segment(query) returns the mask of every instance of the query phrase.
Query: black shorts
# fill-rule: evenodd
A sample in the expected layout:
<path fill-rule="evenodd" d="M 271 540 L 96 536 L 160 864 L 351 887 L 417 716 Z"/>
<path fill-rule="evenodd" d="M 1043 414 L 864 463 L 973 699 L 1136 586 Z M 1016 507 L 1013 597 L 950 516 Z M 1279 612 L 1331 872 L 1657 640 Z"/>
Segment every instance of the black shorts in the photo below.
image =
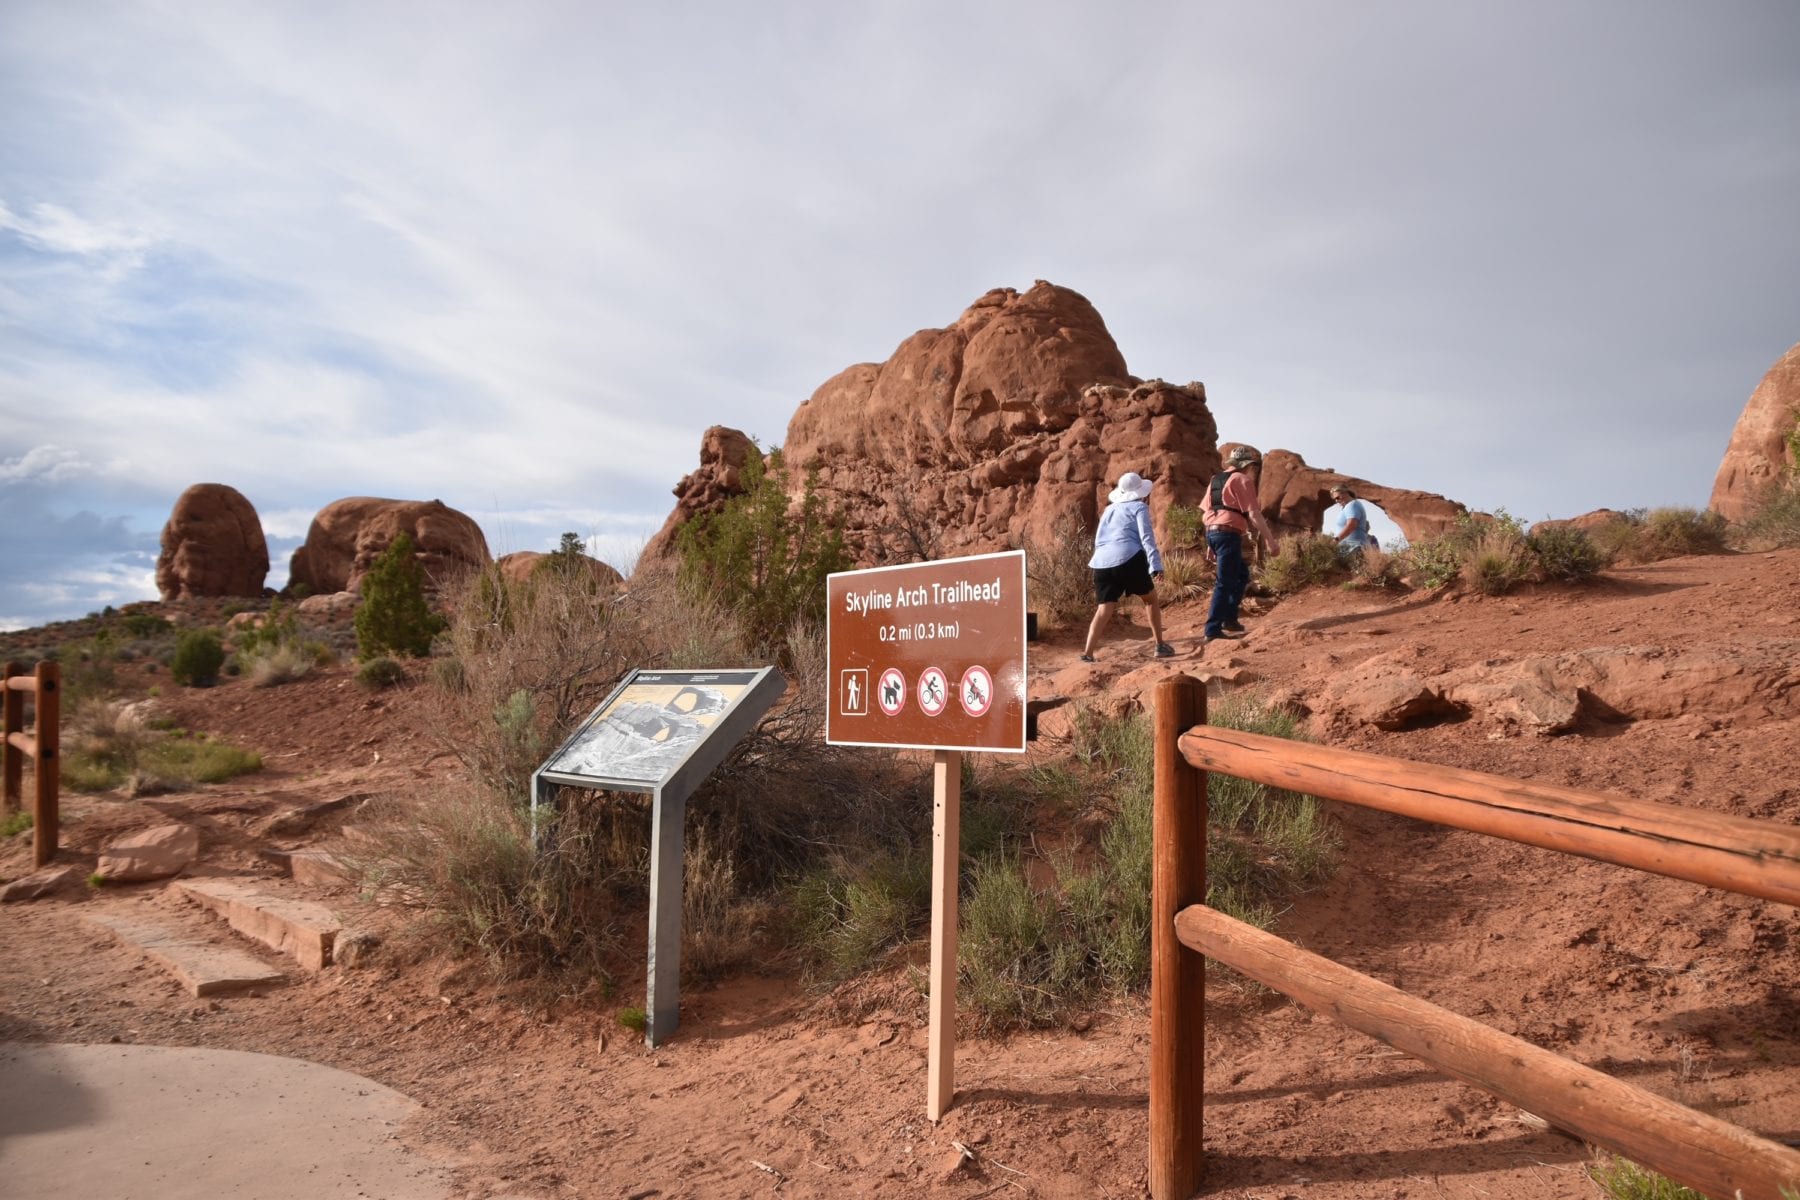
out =
<path fill-rule="evenodd" d="M 1140 550 L 1134 557 L 1117 566 L 1094 569 L 1095 594 L 1099 603 L 1115 603 L 1125 595 L 1143 596 L 1150 593 L 1154 586 L 1149 570 L 1147 552 Z"/>

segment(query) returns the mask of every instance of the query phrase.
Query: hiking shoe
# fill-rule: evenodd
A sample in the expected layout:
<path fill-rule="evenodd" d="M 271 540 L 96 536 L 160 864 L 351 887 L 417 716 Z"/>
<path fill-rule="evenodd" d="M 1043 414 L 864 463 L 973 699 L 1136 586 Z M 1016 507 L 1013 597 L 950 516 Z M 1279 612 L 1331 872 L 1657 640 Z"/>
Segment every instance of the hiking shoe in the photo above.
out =
<path fill-rule="evenodd" d="M 1156 646 L 1154 651 L 1155 657 L 1162 658 L 1174 657 L 1175 653 L 1174 648 L 1169 644 L 1165 642 L 1159 642 Z"/>
<path fill-rule="evenodd" d="M 1204 636 L 1202 640 L 1203 644 L 1209 644 L 1216 641 L 1223 640 L 1237 640 L 1246 636 L 1241 632 L 1232 632 L 1226 631 L 1216 635 L 1210 634 Z"/>
<path fill-rule="evenodd" d="M 1086 663 L 1093 663 L 1097 660 L 1091 655 L 1087 654 L 1083 654 L 1079 655 L 1079 661 Z"/>
<path fill-rule="evenodd" d="M 1245 632 L 1244 626 L 1240 623 L 1233 621 L 1222 623 L 1222 629 L 1228 633 L 1241 633 Z"/>

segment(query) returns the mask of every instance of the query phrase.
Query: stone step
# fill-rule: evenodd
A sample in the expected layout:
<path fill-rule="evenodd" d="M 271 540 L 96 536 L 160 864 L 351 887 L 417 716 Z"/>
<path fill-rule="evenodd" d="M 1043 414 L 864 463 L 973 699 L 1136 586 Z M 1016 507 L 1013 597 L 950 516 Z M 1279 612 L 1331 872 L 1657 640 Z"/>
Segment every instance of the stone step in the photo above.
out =
<path fill-rule="evenodd" d="M 281 983 L 285 978 L 282 972 L 242 951 L 209 943 L 186 931 L 142 917 L 105 913 L 82 913 L 83 921 L 138 949 L 169 971 L 195 998 Z"/>
<path fill-rule="evenodd" d="M 263 859 L 279 867 L 298 883 L 317 885 L 332 885 L 344 883 L 350 876 L 349 870 L 339 858 L 328 851 L 312 849 L 288 850 L 264 848 L 258 852 Z"/>
<path fill-rule="evenodd" d="M 224 918 L 233 929 L 278 951 L 292 955 L 305 968 L 316 971 L 331 963 L 333 943 L 344 924 L 336 914 L 319 903 L 271 895 L 240 879 L 202 878 L 176 881 L 171 885 L 177 893 L 202 905 Z"/>

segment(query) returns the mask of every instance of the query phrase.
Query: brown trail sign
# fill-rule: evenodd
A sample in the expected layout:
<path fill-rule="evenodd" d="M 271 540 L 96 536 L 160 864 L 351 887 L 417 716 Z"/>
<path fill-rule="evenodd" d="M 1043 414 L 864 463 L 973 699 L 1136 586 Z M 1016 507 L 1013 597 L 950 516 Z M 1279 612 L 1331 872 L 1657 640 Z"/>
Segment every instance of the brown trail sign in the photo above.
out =
<path fill-rule="evenodd" d="M 1016 551 L 835 574 L 828 577 L 827 666 L 832 697 L 827 712 L 828 744 L 902 747 L 935 750 L 927 1114 L 935 1122 L 953 1100 L 961 752 L 969 750 L 1024 752 L 1026 736 L 1026 581 L 1024 553 Z"/>

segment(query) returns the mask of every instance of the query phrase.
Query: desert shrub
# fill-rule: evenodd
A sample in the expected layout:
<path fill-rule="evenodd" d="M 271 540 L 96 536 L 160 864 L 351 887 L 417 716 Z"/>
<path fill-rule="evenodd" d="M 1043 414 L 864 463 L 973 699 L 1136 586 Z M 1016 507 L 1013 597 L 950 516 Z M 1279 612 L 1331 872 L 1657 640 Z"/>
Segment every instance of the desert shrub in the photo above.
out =
<path fill-rule="evenodd" d="M 140 727 L 125 719 L 119 706 L 90 701 L 75 712 L 65 732 L 60 777 L 63 785 L 73 791 L 96 792 L 118 788 L 134 778 L 175 788 L 217 782 L 262 769 L 261 755 L 215 739 L 176 729 L 154 730 Z"/>
<path fill-rule="evenodd" d="M 0 838 L 8 838 L 16 836 L 32 828 L 34 824 L 33 814 L 29 811 L 18 811 L 0 820 Z"/>
<path fill-rule="evenodd" d="M 406 681 L 406 673 L 404 667 L 395 659 L 385 656 L 380 656 L 366 661 L 358 668 L 356 678 L 361 686 L 374 690 L 390 688 Z M 448 664 L 456 660 L 442 660 Z"/>
<path fill-rule="evenodd" d="M 750 454 L 742 474 L 743 494 L 730 498 L 720 511 L 692 519 L 681 527 L 676 540 L 683 574 L 691 586 L 706 588 L 728 599 L 747 642 L 756 647 L 779 648 L 793 623 L 824 624 L 826 575 L 850 567 L 839 517 L 828 510 L 812 472 L 805 478 L 799 507 L 791 509 L 788 497 L 790 474 L 777 447 L 766 455 Z"/>
<path fill-rule="evenodd" d="M 1401 586 L 1404 561 L 1398 553 L 1389 553 L 1378 547 L 1372 545 L 1364 547 L 1361 553 L 1350 556 L 1347 560 L 1351 575 L 1345 586 L 1353 588 L 1386 589 Z"/>
<path fill-rule="evenodd" d="M 1057 519 L 1047 543 L 1028 539 L 1024 545 L 1030 605 L 1045 626 L 1059 628 L 1082 625 L 1092 616 L 1095 605 L 1093 574 L 1087 563 L 1092 554 L 1093 533 L 1071 513 Z"/>
<path fill-rule="evenodd" d="M 267 687 L 294 681 L 307 675 L 319 661 L 312 647 L 294 643 L 279 643 L 260 649 L 250 656 L 238 655 L 239 662 L 247 674 L 252 687 Z"/>
<path fill-rule="evenodd" d="M 1677 1183 L 1628 1159 L 1603 1153 L 1587 1170 L 1590 1178 L 1608 1200 L 1704 1200 L 1702 1194 Z"/>
<path fill-rule="evenodd" d="M 791 892 L 792 937 L 815 979 L 838 981 L 870 968 L 885 951 L 913 935 L 929 914 L 931 868 L 928 855 L 916 846 L 909 846 L 865 856 L 839 856 L 805 873 Z"/>
<path fill-rule="evenodd" d="M 1640 561 L 1650 562 L 1673 557 L 1724 553 L 1727 549 L 1725 537 L 1727 526 L 1723 518 L 1716 513 L 1684 507 L 1664 507 L 1651 510 L 1645 518 L 1641 533 Z"/>
<path fill-rule="evenodd" d="M 149 613 L 134 612 L 123 614 L 119 622 L 130 637 L 142 639 L 154 638 L 170 631 L 173 627 L 171 623 L 162 617 Z"/>
<path fill-rule="evenodd" d="M 1746 550 L 1768 550 L 1800 546 L 1800 477 L 1792 476 L 1787 480 L 1771 486 L 1759 499 L 1752 513 L 1732 533 L 1735 544 Z"/>
<path fill-rule="evenodd" d="M 1539 573 L 1546 579 L 1573 582 L 1584 582 L 1598 575 L 1609 564 L 1606 555 L 1581 528 L 1565 523 L 1535 527 L 1527 537 L 1528 548 L 1534 559 Z"/>
<path fill-rule="evenodd" d="M 1171 548 L 1178 549 L 1200 548 L 1204 543 L 1204 517 L 1200 507 L 1174 503 L 1167 511 L 1165 521 Z"/>
<path fill-rule="evenodd" d="M 1163 555 L 1164 575 L 1158 586 L 1159 599 L 1163 604 L 1176 605 L 1209 595 L 1215 579 L 1215 568 L 1201 555 L 1178 552 Z"/>
<path fill-rule="evenodd" d="M 1100 992 L 1133 990 L 1147 981 L 1153 824 L 1151 722 L 1145 714 L 1110 720 L 1084 709 L 1076 714 L 1072 747 L 1076 760 L 1090 771 L 1090 787 L 1112 794 L 1112 813 L 1084 866 L 1071 851 L 1057 852 L 1035 872 L 1022 847 L 1011 847 L 980 861 L 969 877 L 962 912 L 961 968 L 967 985 L 961 994 L 980 1025 L 987 1029 L 1050 1025 Z M 1338 840 L 1317 799 L 1213 774 L 1209 823 L 1207 903 L 1266 928 L 1290 895 L 1323 877 L 1334 863 Z M 1222 702 L 1211 715 L 1212 724 L 1284 737 L 1298 736 L 1292 717 L 1251 697 Z"/>
<path fill-rule="evenodd" d="M 1335 540 L 1321 534 L 1302 534 L 1283 539 L 1278 553 L 1264 563 L 1261 572 L 1262 584 L 1279 594 L 1290 594 L 1340 578 L 1348 571 Z"/>
<path fill-rule="evenodd" d="M 183 633 L 178 641 L 169 664 L 172 676 L 181 686 L 206 687 L 215 683 L 226 656 L 218 637 L 210 630 L 190 630 Z"/>
<path fill-rule="evenodd" d="M 1681 507 L 1665 507 L 1652 510 L 1636 509 L 1626 511 L 1618 519 L 1590 529 L 1590 538 L 1611 562 L 1648 563 L 1679 556 L 1724 553 L 1726 549 L 1727 524 L 1718 514 Z"/>
<path fill-rule="evenodd" d="M 1500 510 L 1492 520 L 1483 524 L 1468 543 L 1464 555 L 1461 576 L 1470 587 L 1486 595 L 1502 595 L 1531 575 L 1533 559 L 1521 522 Z"/>
<path fill-rule="evenodd" d="M 410 535 L 402 531 L 372 564 L 362 581 L 362 598 L 354 617 L 359 658 L 367 659 L 386 653 L 423 657 L 430 653 L 432 639 L 444 629 L 445 621 L 431 610 L 425 595 L 425 573 L 415 557 L 415 546 Z"/>

